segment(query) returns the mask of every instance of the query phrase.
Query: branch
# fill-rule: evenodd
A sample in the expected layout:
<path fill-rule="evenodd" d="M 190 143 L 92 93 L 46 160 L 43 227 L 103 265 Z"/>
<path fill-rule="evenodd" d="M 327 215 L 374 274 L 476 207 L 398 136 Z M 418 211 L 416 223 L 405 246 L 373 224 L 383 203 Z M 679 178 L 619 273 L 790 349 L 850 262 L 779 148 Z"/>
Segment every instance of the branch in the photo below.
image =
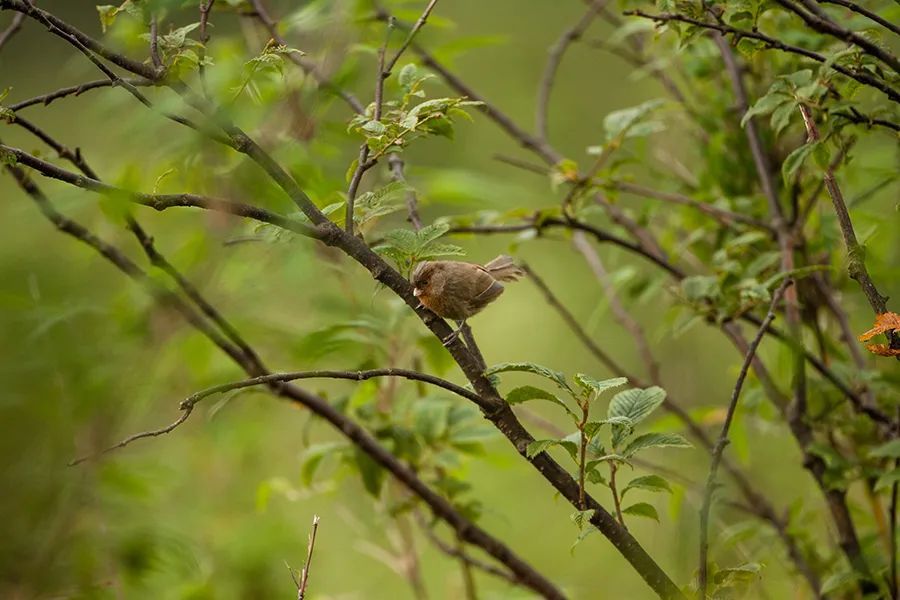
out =
<path fill-rule="evenodd" d="M 842 193 L 835 179 L 833 169 L 829 166 L 824 169 L 823 179 L 827 190 L 831 198 L 848 254 L 848 275 L 859 284 L 872 310 L 878 315 L 887 312 L 887 297 L 879 293 L 867 270 L 865 263 L 865 250 L 858 242 L 848 210 Z M 820 139 L 818 128 L 810 110 L 806 105 L 801 103 L 799 107 L 807 133 L 807 143 L 817 143 Z M 890 331 L 886 333 L 892 348 L 900 347 L 900 341 L 894 333 Z"/>
<path fill-rule="evenodd" d="M 295 233 L 316 239 L 321 235 L 319 230 L 304 223 L 264 209 L 242 203 L 192 194 L 149 194 L 134 192 L 113 186 L 87 176 L 83 176 L 67 171 L 16 148 L 0 144 L 0 153 L 8 153 L 18 163 L 31 167 L 44 176 L 59 180 L 93 192 L 127 199 L 133 202 L 161 211 L 174 207 L 194 207 L 248 218 L 277 226 Z"/>
<path fill-rule="evenodd" d="M 305 565 L 301 572 L 300 583 L 299 581 L 297 600 L 304 600 L 308 584 L 310 568 L 318 526 L 320 520 L 318 516 L 314 515 L 312 523 L 312 527 L 309 538 Z"/>
<path fill-rule="evenodd" d="M 84 92 L 98 88 L 113 87 L 119 85 L 118 81 L 114 81 L 109 79 L 103 79 L 83 83 L 75 86 L 65 87 L 50 93 L 28 99 L 8 106 L 9 109 L 15 112 L 27 107 L 39 104 L 48 105 L 57 99 L 70 96 L 78 96 Z M 146 79 L 130 78 L 126 78 L 122 80 L 134 87 L 145 87 L 158 85 L 158 83 Z"/>
<path fill-rule="evenodd" d="M 17 11 L 45 25 L 53 34 L 63 38 L 70 43 L 77 42 L 76 47 L 80 46 L 98 54 L 107 60 L 128 71 L 154 81 L 162 78 L 163 72 L 142 62 L 138 62 L 123 55 L 112 51 L 94 39 L 56 17 L 50 13 L 36 7 L 26 0 L 0 0 L 0 9 Z"/>
<path fill-rule="evenodd" d="M 430 525 L 417 510 L 415 516 L 418 523 L 427 538 L 438 550 L 447 555 L 457 559 L 470 566 L 478 569 L 488 574 L 506 581 L 514 585 L 519 585 L 522 583 L 512 573 L 471 557 L 461 548 L 455 547 L 443 541 L 434 531 Z"/>
<path fill-rule="evenodd" d="M 269 389 L 274 393 L 306 407 L 327 421 L 377 463 L 387 470 L 413 493 L 424 500 L 434 514 L 449 524 L 462 539 L 482 548 L 509 568 L 526 586 L 547 598 L 565 598 L 552 584 L 498 540 L 460 514 L 452 505 L 425 485 L 410 469 L 401 463 L 361 427 L 321 398 L 289 384 L 272 384 Z M 38 205 L 44 215 L 62 231 L 89 245 L 130 277 L 153 289 L 154 282 L 126 257 L 117 250 L 100 240 L 82 226 L 64 217 L 53 209 L 43 194 L 20 168 L 8 164 L 7 169 L 13 174 L 19 184 Z M 237 363 L 250 373 L 252 368 L 241 354 L 229 351 L 229 345 L 200 321 L 188 318 L 190 322 L 221 348 Z"/>
<path fill-rule="evenodd" d="M 719 437 L 712 452 L 712 458 L 706 484 L 700 515 L 700 532 L 699 547 L 700 555 L 698 583 L 699 595 L 701 599 L 706 598 L 707 594 L 708 548 L 708 524 L 713 492 L 716 485 L 716 475 L 725 447 L 729 443 L 728 434 L 736 410 L 742 387 L 757 349 L 763 338 L 768 327 L 775 318 L 776 307 L 786 289 L 792 282 L 791 278 L 786 278 L 773 295 L 768 311 L 746 354 L 733 390 Z"/>
<path fill-rule="evenodd" d="M 418 231 L 424 226 L 418 211 L 418 204 L 416 192 L 410 188 L 407 192 L 405 198 L 408 216 L 407 221 L 412 225 L 414 230 Z M 397 153 L 392 153 L 388 155 L 388 163 L 394 180 L 407 185 L 407 181 L 404 172 L 404 162 Z"/>
<path fill-rule="evenodd" d="M 23 13 L 18 13 L 13 18 L 9 26 L 0 33 L 0 50 L 20 29 L 25 17 Z"/>
<path fill-rule="evenodd" d="M 342 99 L 355 113 L 360 114 L 364 112 L 365 108 L 355 96 L 339 87 L 320 71 L 314 61 L 296 53 L 289 53 L 288 58 L 316 81 L 320 87 Z M 273 39 L 279 44 L 285 46 L 289 45 L 278 31 L 278 23 L 269 14 L 261 0 L 250 0 L 254 8 L 254 13 Z"/>
<path fill-rule="evenodd" d="M 856 46 L 871 56 L 881 61 L 893 69 L 896 73 L 900 74 L 900 60 L 888 51 L 849 29 L 841 27 L 836 23 L 818 6 L 814 0 L 802 0 L 802 4 L 811 12 L 806 12 L 790 0 L 776 0 L 778 4 L 799 16 L 810 28 Z"/>
<path fill-rule="evenodd" d="M 605 182 L 599 182 L 602 186 L 643 197 L 690 207 L 707 215 L 724 225 L 731 226 L 736 222 L 771 231 L 772 227 L 768 224 L 756 218 L 717 207 L 717 206 L 696 200 L 682 194 L 657 190 L 640 185 L 628 182 L 610 180 Z"/>
<path fill-rule="evenodd" d="M 900 35 L 900 27 L 881 17 L 875 13 L 849 0 L 818 0 L 819 2 L 838 5 L 842 6 L 850 10 L 866 17 L 898 35 Z"/>
<path fill-rule="evenodd" d="M 387 63 L 386 68 L 382 71 L 385 78 L 390 75 L 394 67 L 402 55 L 409 47 L 417 34 L 426 23 L 429 16 L 438 0 L 430 0 L 423 12 L 412 27 L 403 43 L 391 60 Z"/>
<path fill-rule="evenodd" d="M 550 49 L 547 61 L 538 90 L 535 113 L 535 131 L 541 140 L 548 140 L 548 117 L 550 96 L 555 77 L 565 52 L 572 43 L 580 39 L 600 11 L 605 7 L 609 0 L 591 0 L 586 10 L 579 20 L 565 31 Z"/>
<path fill-rule="evenodd" d="M 829 60 L 825 56 L 798 46 L 790 45 L 770 36 L 754 31 L 742 30 L 723 24 L 708 22 L 677 14 L 670 13 L 650 14 L 640 10 L 631 10 L 622 13 L 629 16 L 636 16 L 652 20 L 658 23 L 673 21 L 687 23 L 701 28 L 718 31 L 723 34 L 732 34 L 736 39 L 745 38 L 753 39 L 763 42 L 767 48 L 774 49 L 803 56 L 820 63 L 825 63 Z M 900 103 L 900 93 L 882 81 L 864 72 L 853 71 L 841 65 L 831 64 L 831 68 L 840 73 L 863 84 L 879 90 L 889 97 L 892 101 Z"/>

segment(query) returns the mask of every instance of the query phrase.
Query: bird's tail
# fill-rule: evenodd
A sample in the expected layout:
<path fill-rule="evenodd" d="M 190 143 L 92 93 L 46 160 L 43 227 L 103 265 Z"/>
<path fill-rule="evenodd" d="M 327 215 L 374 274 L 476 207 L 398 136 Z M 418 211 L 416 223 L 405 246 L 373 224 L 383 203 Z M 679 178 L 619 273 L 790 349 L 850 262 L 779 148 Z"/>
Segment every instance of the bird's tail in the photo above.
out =
<path fill-rule="evenodd" d="M 495 279 L 506 282 L 519 280 L 525 273 L 523 269 L 517 265 L 511 257 L 507 255 L 500 255 L 483 266 Z"/>

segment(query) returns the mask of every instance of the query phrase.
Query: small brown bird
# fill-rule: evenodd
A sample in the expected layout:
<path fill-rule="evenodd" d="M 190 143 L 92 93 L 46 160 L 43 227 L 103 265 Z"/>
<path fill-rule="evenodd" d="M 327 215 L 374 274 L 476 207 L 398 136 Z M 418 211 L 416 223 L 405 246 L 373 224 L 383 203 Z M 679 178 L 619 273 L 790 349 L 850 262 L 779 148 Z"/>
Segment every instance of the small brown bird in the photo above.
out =
<path fill-rule="evenodd" d="M 458 261 L 427 261 L 417 264 L 411 274 L 410 280 L 414 287 L 414 294 L 424 306 L 443 318 L 454 320 L 459 328 L 444 340 L 444 344 L 448 345 L 458 337 L 468 318 L 476 314 L 502 294 L 504 287 L 500 282 L 516 281 L 524 275 L 524 271 L 514 263 L 512 257 L 501 255 L 482 266 L 477 264 Z"/>

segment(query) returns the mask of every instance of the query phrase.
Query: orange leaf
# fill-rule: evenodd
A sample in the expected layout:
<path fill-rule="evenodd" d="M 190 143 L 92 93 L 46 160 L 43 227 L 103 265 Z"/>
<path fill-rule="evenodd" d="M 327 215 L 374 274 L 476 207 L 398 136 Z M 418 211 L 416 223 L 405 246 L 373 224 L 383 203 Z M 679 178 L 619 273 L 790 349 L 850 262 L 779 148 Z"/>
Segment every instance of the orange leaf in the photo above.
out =
<path fill-rule="evenodd" d="M 900 356 L 900 348 L 896 349 L 890 348 L 888 344 L 870 344 L 872 345 L 867 345 L 867 349 L 874 354 L 881 356 Z"/>
<path fill-rule="evenodd" d="M 882 334 L 890 330 L 900 329 L 900 315 L 893 312 L 889 312 L 877 315 L 873 328 L 865 332 L 858 337 L 859 341 L 866 341 L 877 335 Z"/>

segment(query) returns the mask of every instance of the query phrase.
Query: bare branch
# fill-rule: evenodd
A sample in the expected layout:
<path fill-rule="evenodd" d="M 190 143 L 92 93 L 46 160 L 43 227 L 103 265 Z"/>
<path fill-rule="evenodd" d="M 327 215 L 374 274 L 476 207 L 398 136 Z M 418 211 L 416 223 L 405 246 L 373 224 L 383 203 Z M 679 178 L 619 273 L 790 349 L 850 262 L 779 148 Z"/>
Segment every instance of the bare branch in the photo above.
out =
<path fill-rule="evenodd" d="M 825 3 L 839 5 L 864 16 L 875 22 L 896 34 L 900 36 L 900 27 L 893 23 L 881 17 L 877 14 L 856 3 L 849 0 L 819 0 L 820 2 Z"/>
<path fill-rule="evenodd" d="M 78 96 L 84 92 L 98 88 L 113 87 L 117 86 L 119 82 L 108 79 L 87 82 L 74 86 L 62 88 L 53 92 L 22 101 L 8 106 L 13 112 L 38 104 L 48 105 L 57 99 L 72 96 Z M 135 87 L 140 87 L 155 86 L 159 84 L 148 79 L 125 78 L 124 81 Z"/>
<path fill-rule="evenodd" d="M 609 0 L 591 0 L 586 10 L 576 23 L 567 29 L 563 33 L 550 49 L 547 62 L 539 85 L 535 113 L 535 132 L 543 140 L 548 139 L 548 117 L 550 96 L 556 74 L 566 51 L 571 44 L 580 39 L 600 11 L 605 7 Z"/>
<path fill-rule="evenodd" d="M 308 584 L 311 560 L 313 554 L 317 531 L 320 519 L 317 514 L 313 516 L 312 527 L 309 538 L 305 565 L 301 572 L 300 582 L 298 586 L 298 593 L 297 600 L 304 600 Z"/>
<path fill-rule="evenodd" d="M 72 173 L 40 159 L 19 149 L 0 144 L 0 152 L 5 152 L 14 157 L 15 161 L 34 169 L 44 176 L 59 180 L 93 192 L 127 198 L 136 203 L 161 211 L 174 207 L 195 207 L 244 217 L 271 224 L 302 235 L 318 239 L 320 235 L 318 230 L 302 222 L 253 206 L 232 201 L 190 194 L 145 194 L 122 189 L 89 177 Z"/>
<path fill-rule="evenodd" d="M 2 49 L 7 42 L 20 30 L 25 17 L 24 13 L 18 13 L 13 18 L 9 26 L 0 33 L 0 49 Z"/>
<path fill-rule="evenodd" d="M 757 349 L 763 338 L 768 327 L 775 318 L 775 311 L 788 285 L 792 283 L 791 278 L 786 278 L 773 295 L 769 308 L 761 326 L 750 344 L 731 395 L 724 422 L 718 439 L 712 452 L 712 458 L 705 488 L 702 507 L 700 511 L 700 538 L 699 542 L 700 554 L 698 585 L 699 594 L 701 599 L 706 598 L 707 592 L 708 552 L 708 533 L 709 515 L 713 492 L 716 485 L 716 476 L 723 452 L 729 441 L 728 437 L 731 424 L 735 413 L 742 388 Z"/>
<path fill-rule="evenodd" d="M 829 166 L 824 169 L 823 179 L 827 190 L 831 198 L 848 254 L 848 275 L 859 284 L 872 310 L 878 315 L 887 312 L 887 297 L 879 293 L 867 270 L 865 263 L 865 250 L 859 243 L 842 193 L 834 176 L 833 169 Z M 801 103 L 799 107 L 807 133 L 807 143 L 817 143 L 820 139 L 819 131 L 811 111 L 806 105 Z M 900 347 L 900 339 L 890 330 L 886 335 L 893 349 Z"/>
<path fill-rule="evenodd" d="M 420 230 L 423 225 L 421 218 L 418 211 L 418 204 L 416 192 L 412 189 L 409 189 L 406 194 L 405 199 L 407 207 L 408 218 L 407 219 L 416 231 Z M 397 153 L 391 153 L 388 157 L 389 166 L 394 180 L 406 184 L 407 182 L 404 171 L 404 162 Z"/>

